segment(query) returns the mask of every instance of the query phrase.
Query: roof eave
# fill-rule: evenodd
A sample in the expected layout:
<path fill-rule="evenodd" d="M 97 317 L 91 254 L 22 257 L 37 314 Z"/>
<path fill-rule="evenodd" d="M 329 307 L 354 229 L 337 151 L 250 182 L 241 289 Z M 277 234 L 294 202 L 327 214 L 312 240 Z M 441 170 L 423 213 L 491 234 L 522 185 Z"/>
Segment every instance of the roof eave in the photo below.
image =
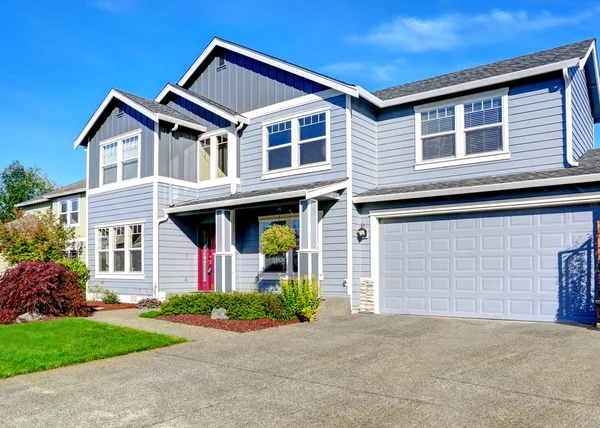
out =
<path fill-rule="evenodd" d="M 21 208 L 29 206 L 43 203 L 50 202 L 50 199 L 44 198 L 42 199 L 25 201 L 15 205 L 16 208 Z"/>
<path fill-rule="evenodd" d="M 594 39 L 586 55 L 579 61 L 579 68 L 591 67 L 592 68 L 591 72 L 594 77 L 594 82 L 590 83 L 588 79 L 587 83 L 590 88 L 590 96 L 592 104 L 592 111 L 595 123 L 600 123 L 600 69 L 598 63 L 598 58 L 596 45 L 596 41 Z"/>
<path fill-rule="evenodd" d="M 186 72 L 178 82 L 178 85 L 183 86 L 188 83 L 195 72 L 211 53 L 215 48 L 220 47 L 246 56 L 295 74 L 336 90 L 354 97 L 358 97 L 358 88 L 353 85 L 347 85 L 335 80 L 276 59 L 272 57 L 248 49 L 238 45 L 232 44 L 224 40 L 215 37 Z"/>
<path fill-rule="evenodd" d="M 573 58 L 571 59 L 515 72 L 469 82 L 405 96 L 387 100 L 384 101 L 374 95 L 363 90 L 359 91 L 360 96 L 364 98 L 380 108 L 384 108 L 403 104 L 412 103 L 438 97 L 441 97 L 461 92 L 488 86 L 505 83 L 516 80 L 562 70 L 567 67 L 572 67 L 579 64 L 580 58 Z"/>

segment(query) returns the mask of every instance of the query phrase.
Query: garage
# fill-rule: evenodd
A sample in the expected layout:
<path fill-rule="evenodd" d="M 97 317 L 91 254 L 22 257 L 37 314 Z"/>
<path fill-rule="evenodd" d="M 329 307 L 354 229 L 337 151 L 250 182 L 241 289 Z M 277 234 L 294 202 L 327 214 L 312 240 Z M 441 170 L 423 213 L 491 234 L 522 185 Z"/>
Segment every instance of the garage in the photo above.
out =
<path fill-rule="evenodd" d="M 409 314 L 518 320 L 593 322 L 595 286 L 595 211 L 588 207 L 577 207 L 468 214 L 442 215 L 406 218 L 381 218 L 379 224 L 379 304 L 381 313 Z"/>

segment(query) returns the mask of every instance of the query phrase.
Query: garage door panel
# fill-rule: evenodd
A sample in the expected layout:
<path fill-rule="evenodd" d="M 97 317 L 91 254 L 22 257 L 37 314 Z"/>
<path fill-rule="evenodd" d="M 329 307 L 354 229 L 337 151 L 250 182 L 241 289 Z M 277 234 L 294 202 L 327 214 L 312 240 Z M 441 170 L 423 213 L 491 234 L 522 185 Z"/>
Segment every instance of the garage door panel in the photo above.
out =
<path fill-rule="evenodd" d="M 583 290 L 577 301 L 569 303 L 577 309 L 579 318 L 591 316 L 588 295 L 592 295 L 595 260 L 590 258 L 590 245 L 594 221 L 593 212 L 573 209 L 574 213 L 548 210 L 522 211 L 498 214 L 462 215 L 416 219 L 382 219 L 380 232 L 382 259 L 380 277 L 381 282 L 380 299 L 382 312 L 547 321 L 554 321 L 564 308 L 559 305 L 560 292 L 565 286 L 574 287 L 588 275 L 590 290 Z M 581 268 L 582 262 L 576 257 L 582 258 L 579 247 L 583 244 L 588 258 L 588 272 L 579 277 L 559 278 L 559 265 L 563 266 L 562 271 L 574 269 L 571 265 Z"/>

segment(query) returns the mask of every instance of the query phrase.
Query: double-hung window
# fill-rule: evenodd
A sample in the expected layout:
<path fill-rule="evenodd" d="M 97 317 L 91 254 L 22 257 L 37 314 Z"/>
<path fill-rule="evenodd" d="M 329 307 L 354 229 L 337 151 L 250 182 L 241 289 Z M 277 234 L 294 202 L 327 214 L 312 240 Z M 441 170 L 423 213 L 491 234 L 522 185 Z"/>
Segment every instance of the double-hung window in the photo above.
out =
<path fill-rule="evenodd" d="M 100 156 L 101 162 L 100 181 L 102 185 L 105 185 L 138 178 L 140 177 L 139 164 L 141 131 L 135 131 L 100 143 Z"/>
<path fill-rule="evenodd" d="M 507 103 L 508 99 L 507 90 L 502 90 L 476 96 L 462 98 L 415 108 L 416 118 L 416 150 L 415 169 L 423 169 L 466 164 L 485 161 L 509 159 L 508 142 L 508 114 Z"/>
<path fill-rule="evenodd" d="M 143 224 L 131 224 L 96 228 L 97 264 L 97 272 L 101 274 L 139 274 L 143 272 Z"/>
<path fill-rule="evenodd" d="M 68 226 L 75 226 L 79 225 L 79 215 L 80 207 L 79 198 L 68 199 L 59 201 L 59 216 L 63 225 Z"/>
<path fill-rule="evenodd" d="M 302 113 L 294 116 L 263 123 L 263 173 L 265 177 L 284 175 L 288 173 L 299 173 L 305 171 L 311 171 L 330 168 L 329 160 L 330 144 L 330 134 L 329 130 L 330 114 L 329 110 Z"/>
<path fill-rule="evenodd" d="M 205 182 L 230 177 L 230 171 L 235 166 L 229 164 L 233 162 L 233 158 L 230 155 L 230 144 L 231 134 L 227 133 L 222 133 L 208 137 L 201 138 L 199 142 L 199 149 L 198 182 Z"/>

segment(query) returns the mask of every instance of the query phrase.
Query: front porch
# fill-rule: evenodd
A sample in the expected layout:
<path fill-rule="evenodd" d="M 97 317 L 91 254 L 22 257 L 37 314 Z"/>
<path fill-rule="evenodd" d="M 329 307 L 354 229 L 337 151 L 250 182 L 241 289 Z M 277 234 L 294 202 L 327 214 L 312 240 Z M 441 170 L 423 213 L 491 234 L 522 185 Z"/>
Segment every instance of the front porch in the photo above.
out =
<path fill-rule="evenodd" d="M 328 295 L 346 295 L 346 228 L 346 197 L 344 189 L 337 186 L 337 190 L 317 193 L 312 198 L 298 197 L 292 190 L 277 198 L 276 193 L 262 196 L 262 202 L 239 197 L 202 202 L 173 207 L 167 221 L 159 226 L 159 295 L 163 298 L 166 294 L 220 291 L 224 292 L 241 291 L 278 291 L 280 277 L 315 276 L 324 283 L 324 292 Z M 260 253 L 260 236 L 272 224 L 287 225 L 296 232 L 298 246 L 283 256 L 269 256 Z M 217 203 L 224 208 L 214 208 Z M 323 248 L 332 249 L 324 253 Z"/>

